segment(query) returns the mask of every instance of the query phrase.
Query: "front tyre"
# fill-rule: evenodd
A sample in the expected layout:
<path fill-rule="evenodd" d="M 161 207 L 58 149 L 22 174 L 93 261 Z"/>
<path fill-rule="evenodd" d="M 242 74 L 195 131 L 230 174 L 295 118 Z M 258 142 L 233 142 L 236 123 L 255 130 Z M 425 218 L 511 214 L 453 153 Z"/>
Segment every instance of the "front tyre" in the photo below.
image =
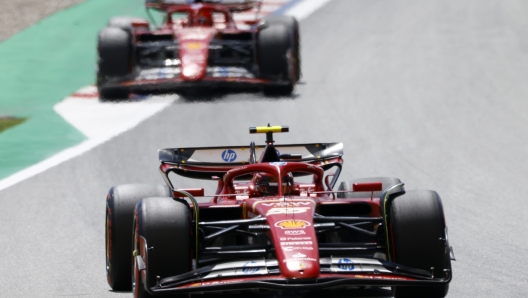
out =
<path fill-rule="evenodd" d="M 111 288 L 116 291 L 127 291 L 131 290 L 132 284 L 131 276 L 132 268 L 132 233 L 135 205 L 142 199 L 146 197 L 157 196 L 170 196 L 170 189 L 164 185 L 153 185 L 129 184 L 116 186 L 111 188 L 107 196 L 106 204 L 105 241 L 107 281 Z"/>
<path fill-rule="evenodd" d="M 157 275 L 162 279 L 191 271 L 191 214 L 188 206 L 181 202 L 169 197 L 154 197 L 141 200 L 136 206 L 135 213 L 134 246 L 135 251 L 139 251 L 139 237 L 145 237 L 149 249 L 146 264 L 149 284 L 145 285 L 143 281 L 137 274 L 137 268 L 134 269 L 134 298 L 165 297 L 157 295 L 153 296 L 145 290 L 145 286 L 150 288 L 156 286 Z M 178 297 L 177 298 L 189 297 L 188 293 L 180 295 L 171 295 L 166 297 Z M 135 260 L 133 266 L 137 266 Z"/>
<path fill-rule="evenodd" d="M 283 82 L 285 85 L 271 85 L 263 87 L 263 91 L 265 95 L 278 96 L 290 96 L 294 89 L 294 85 L 298 79 L 298 60 L 296 57 L 299 46 L 295 34 L 294 22 L 286 22 L 283 20 L 270 19 L 266 21 L 267 25 L 259 31 L 257 38 L 257 45 L 258 63 L 261 76 L 273 82 Z"/>
<path fill-rule="evenodd" d="M 413 190 L 393 200 L 390 209 L 390 229 L 392 233 L 392 257 L 394 262 L 410 267 L 429 271 L 433 268 L 434 278 L 443 278 L 445 274 L 444 269 L 451 269 L 449 250 L 446 241 L 446 226 L 441 199 L 435 191 L 423 190 Z M 437 298 L 446 297 L 448 290 L 448 285 L 443 286 L 398 286 L 393 288 L 395 298 L 409 298 L 420 297 Z"/>
<path fill-rule="evenodd" d="M 292 62 L 294 73 L 294 77 L 295 83 L 299 81 L 302 74 L 301 69 L 301 58 L 300 47 L 301 43 L 300 36 L 300 28 L 298 20 L 294 16 L 280 15 L 272 15 L 266 17 L 266 22 L 273 24 L 283 24 L 287 26 L 293 38 L 292 41 L 293 41 L 291 54 Z"/>
<path fill-rule="evenodd" d="M 115 81 L 117 82 L 131 73 L 132 67 L 132 39 L 130 33 L 120 28 L 108 27 L 100 31 L 98 38 L 98 61 L 97 84 L 99 95 L 101 100 L 122 100 L 128 98 L 130 93 L 128 88 L 120 86 L 107 86 L 108 82 Z"/>

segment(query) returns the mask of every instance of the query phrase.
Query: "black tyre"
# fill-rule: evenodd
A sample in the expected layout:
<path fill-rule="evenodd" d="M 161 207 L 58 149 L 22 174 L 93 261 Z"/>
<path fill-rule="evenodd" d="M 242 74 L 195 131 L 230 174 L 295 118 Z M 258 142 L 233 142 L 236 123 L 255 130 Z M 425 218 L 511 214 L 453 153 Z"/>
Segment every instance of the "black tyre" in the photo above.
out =
<path fill-rule="evenodd" d="M 266 21 L 272 24 L 283 24 L 290 28 L 293 37 L 292 54 L 292 63 L 294 67 L 295 82 L 299 81 L 302 75 L 301 68 L 301 56 L 300 49 L 301 45 L 300 34 L 300 28 L 299 23 L 296 18 L 292 16 L 280 15 L 274 15 L 266 17 Z"/>
<path fill-rule="evenodd" d="M 156 277 L 164 278 L 181 274 L 191 271 L 192 266 L 191 261 L 191 214 L 188 206 L 169 197 L 144 198 L 136 205 L 135 214 L 135 226 L 134 241 L 135 249 L 139 249 L 138 243 L 140 236 L 144 237 L 149 248 L 153 247 L 153 249 L 149 249 L 146 264 L 148 272 L 148 287 L 152 287 L 156 285 Z M 151 295 L 145 290 L 145 286 L 140 278 L 135 278 L 134 297 L 138 298 L 155 297 L 161 297 Z M 172 295 L 170 297 L 187 297 L 190 295 Z"/>
<path fill-rule="evenodd" d="M 352 190 L 352 186 L 354 183 L 375 182 L 382 182 L 382 190 L 386 189 L 388 187 L 401 183 L 400 179 L 396 178 L 388 177 L 373 177 L 371 178 L 361 178 L 355 179 L 348 181 L 342 181 L 338 188 L 339 191 L 343 191 Z M 366 192 L 349 192 L 345 193 L 338 193 L 337 196 L 339 198 L 363 198 L 370 197 L 371 194 Z M 381 191 L 377 191 L 373 193 L 373 197 L 378 198 L 381 196 L 382 191 Z"/>
<path fill-rule="evenodd" d="M 393 200 L 390 210 L 390 225 L 393 239 L 392 248 L 394 262 L 410 267 L 430 271 L 434 267 L 433 273 L 436 278 L 443 278 L 445 274 L 444 269 L 451 269 L 449 251 L 445 240 L 446 236 L 445 231 L 446 225 L 441 200 L 436 192 L 427 190 L 413 190 Z M 426 297 L 431 298 L 446 297 L 448 290 L 448 285 L 444 286 L 425 286 L 393 287 L 393 291 L 396 298 L 413 297 Z"/>
<path fill-rule="evenodd" d="M 126 87 L 105 86 L 109 80 L 114 79 L 118 81 L 131 73 L 132 65 L 132 43 L 130 33 L 120 28 L 108 27 L 100 31 L 98 38 L 98 62 L 97 85 L 100 97 L 103 100 L 127 99 L 130 92 Z"/>
<path fill-rule="evenodd" d="M 132 250 L 134 210 L 135 206 L 142 198 L 154 196 L 170 196 L 170 189 L 164 185 L 132 185 L 122 185 L 111 188 L 107 196 L 106 207 L 106 222 L 105 226 L 106 236 L 106 261 L 107 277 L 108 283 L 113 290 L 120 291 L 131 290 L 132 286 L 132 281 L 131 277 L 132 269 Z"/>
<path fill-rule="evenodd" d="M 258 45 L 257 49 L 260 72 L 262 77 L 274 81 L 280 81 L 289 82 L 285 85 L 277 86 L 265 86 L 263 89 L 264 94 L 274 96 L 291 95 L 294 89 L 294 85 L 297 80 L 295 73 L 296 66 L 294 64 L 294 48 L 297 48 L 292 26 L 284 23 L 267 20 L 266 26 L 259 31 L 258 36 Z"/>

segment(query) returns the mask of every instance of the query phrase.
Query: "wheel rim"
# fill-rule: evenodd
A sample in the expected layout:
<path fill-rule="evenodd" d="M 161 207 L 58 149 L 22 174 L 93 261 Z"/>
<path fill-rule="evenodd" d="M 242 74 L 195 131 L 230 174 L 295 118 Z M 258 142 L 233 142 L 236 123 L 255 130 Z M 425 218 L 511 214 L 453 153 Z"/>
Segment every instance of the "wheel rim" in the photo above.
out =
<path fill-rule="evenodd" d="M 137 222 L 135 218 L 134 217 L 133 226 L 133 249 L 134 249 L 133 253 L 134 255 L 132 263 L 133 267 L 132 274 L 132 292 L 135 298 L 139 296 L 139 292 L 138 281 L 141 279 L 139 270 L 137 266 L 136 258 L 135 256 L 138 251 L 138 237 Z"/>
<path fill-rule="evenodd" d="M 112 226 L 111 217 L 112 215 L 111 210 L 107 205 L 106 214 L 106 225 L 105 234 L 106 260 L 106 268 L 107 278 L 110 283 L 110 272 L 111 270 L 110 261 L 112 257 Z"/>

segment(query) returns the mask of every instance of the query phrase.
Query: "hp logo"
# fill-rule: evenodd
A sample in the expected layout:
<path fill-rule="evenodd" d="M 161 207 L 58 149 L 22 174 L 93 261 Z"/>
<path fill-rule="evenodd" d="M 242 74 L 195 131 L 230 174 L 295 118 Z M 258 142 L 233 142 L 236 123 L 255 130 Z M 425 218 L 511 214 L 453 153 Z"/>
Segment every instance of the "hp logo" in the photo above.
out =
<path fill-rule="evenodd" d="M 237 156 L 236 152 L 230 149 L 228 149 L 223 151 L 221 156 L 224 161 L 227 162 L 232 162 L 236 160 Z"/>
<path fill-rule="evenodd" d="M 353 261 L 347 258 L 341 258 L 343 259 L 339 259 L 337 266 L 339 269 L 347 271 L 353 271 L 354 269 L 354 265 Z"/>
<path fill-rule="evenodd" d="M 256 273 L 259 271 L 260 267 L 253 267 L 256 265 L 253 265 L 258 263 L 254 261 L 248 261 L 250 262 L 246 262 L 243 266 L 242 271 L 244 274 L 249 274 Z"/>

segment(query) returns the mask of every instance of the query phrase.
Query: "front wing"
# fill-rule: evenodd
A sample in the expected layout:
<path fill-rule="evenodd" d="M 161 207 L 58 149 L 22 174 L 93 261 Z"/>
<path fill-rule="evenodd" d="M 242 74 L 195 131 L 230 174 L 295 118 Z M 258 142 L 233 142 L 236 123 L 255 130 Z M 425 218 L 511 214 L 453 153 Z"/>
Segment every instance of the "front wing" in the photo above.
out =
<path fill-rule="evenodd" d="M 309 280 L 301 279 L 286 279 L 281 277 L 277 260 L 260 259 L 231 262 L 205 267 L 180 275 L 161 279 L 156 282 L 156 286 L 152 287 L 145 286 L 153 283 L 148 280 L 147 268 L 148 252 L 145 239 L 141 237 L 140 244 L 143 248 L 140 255 L 136 255 L 135 264 L 136 276 L 141 278 L 146 291 L 154 295 L 238 290 L 243 289 L 296 290 L 316 290 L 334 287 L 359 286 L 376 286 L 380 287 L 399 286 L 408 286 L 447 285 L 451 280 L 452 276 L 450 270 L 445 270 L 445 276 L 441 278 L 433 277 L 431 273 L 420 269 L 410 268 L 391 262 L 375 258 L 339 257 L 322 258 L 319 260 L 321 271 L 319 278 Z"/>
<path fill-rule="evenodd" d="M 286 86 L 292 83 L 286 80 L 272 80 L 260 78 L 254 76 L 243 68 L 239 67 L 208 67 L 207 74 L 204 78 L 196 80 L 186 80 L 181 78 L 179 68 L 158 68 L 142 70 L 136 75 L 122 79 L 111 79 L 102 86 L 107 88 L 120 87 L 126 87 L 132 92 L 158 92 L 177 91 L 186 89 L 199 87 L 212 88 L 258 88 L 264 86 Z"/>

